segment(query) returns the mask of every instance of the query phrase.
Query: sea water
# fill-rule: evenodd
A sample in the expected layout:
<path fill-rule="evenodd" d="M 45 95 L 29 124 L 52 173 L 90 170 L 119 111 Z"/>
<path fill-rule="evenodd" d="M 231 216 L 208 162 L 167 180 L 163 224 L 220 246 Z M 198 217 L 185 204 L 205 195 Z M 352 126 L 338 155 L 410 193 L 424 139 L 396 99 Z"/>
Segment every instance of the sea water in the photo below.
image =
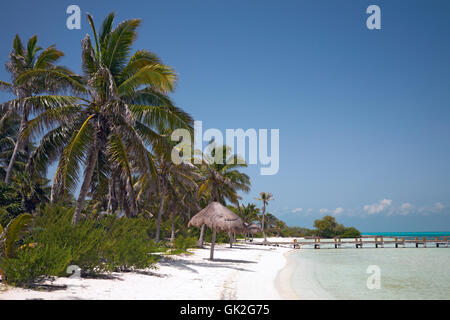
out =
<path fill-rule="evenodd" d="M 422 238 L 424 237 L 430 239 L 434 239 L 437 237 L 450 237 L 450 233 L 448 232 L 364 232 L 363 235 L 372 236 L 396 237 L 415 238 L 415 237 Z"/>
<path fill-rule="evenodd" d="M 357 249 L 353 248 L 331 249 L 302 249 L 292 251 L 288 256 L 288 266 L 290 270 L 290 288 L 298 298 L 303 299 L 450 299 L 450 248 L 441 247 L 437 248 L 361 248 Z M 374 276 L 379 278 L 378 286 L 374 286 Z"/>

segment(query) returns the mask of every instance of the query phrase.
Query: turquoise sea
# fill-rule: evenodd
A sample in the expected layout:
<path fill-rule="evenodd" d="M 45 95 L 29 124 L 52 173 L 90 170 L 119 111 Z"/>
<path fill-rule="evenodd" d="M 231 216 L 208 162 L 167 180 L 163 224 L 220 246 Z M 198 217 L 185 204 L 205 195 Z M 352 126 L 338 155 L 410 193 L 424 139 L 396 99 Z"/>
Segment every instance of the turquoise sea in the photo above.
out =
<path fill-rule="evenodd" d="M 395 237 L 404 237 L 413 238 L 417 237 L 422 238 L 424 237 L 433 239 L 437 237 L 450 237 L 450 232 L 363 232 L 362 235 L 374 236 Z"/>
<path fill-rule="evenodd" d="M 290 288 L 299 299 L 450 299 L 450 247 L 432 248 L 418 248 L 412 247 L 402 248 L 360 248 L 348 247 L 340 249 L 303 249 L 291 251 L 288 257 L 288 264 L 286 270 L 289 270 Z M 450 233 L 443 234 L 405 233 L 375 233 L 371 235 L 383 235 L 387 237 L 399 236 L 412 237 L 423 237 L 450 236 Z M 376 279 L 379 279 L 378 285 L 374 285 Z"/>

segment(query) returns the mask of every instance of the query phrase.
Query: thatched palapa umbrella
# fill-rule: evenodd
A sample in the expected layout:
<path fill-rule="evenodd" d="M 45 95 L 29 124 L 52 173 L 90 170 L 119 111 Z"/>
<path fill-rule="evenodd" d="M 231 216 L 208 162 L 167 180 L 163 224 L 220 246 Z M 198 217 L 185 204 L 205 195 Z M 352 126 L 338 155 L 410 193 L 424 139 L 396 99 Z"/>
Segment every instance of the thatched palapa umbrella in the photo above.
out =
<path fill-rule="evenodd" d="M 246 231 L 247 233 L 252 235 L 252 241 L 254 235 L 260 232 L 262 232 L 262 230 L 260 226 L 254 223 L 253 223 L 246 226 Z"/>
<path fill-rule="evenodd" d="M 245 227 L 241 218 L 229 209 L 221 204 L 217 202 L 213 202 L 196 214 L 189 222 L 188 227 L 194 226 L 195 227 L 200 227 L 204 224 L 213 230 L 211 244 L 210 259 L 213 260 L 216 235 L 216 231 L 235 232 L 241 232 L 245 231 Z"/>

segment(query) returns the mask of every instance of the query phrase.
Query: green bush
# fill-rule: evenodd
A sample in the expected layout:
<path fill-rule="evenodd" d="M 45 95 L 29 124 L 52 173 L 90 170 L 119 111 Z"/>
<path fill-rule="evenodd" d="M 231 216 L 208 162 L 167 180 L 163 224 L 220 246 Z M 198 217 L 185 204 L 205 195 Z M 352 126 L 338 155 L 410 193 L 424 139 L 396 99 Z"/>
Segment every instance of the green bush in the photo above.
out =
<path fill-rule="evenodd" d="M 320 219 L 315 220 L 314 223 L 316 230 L 312 230 L 318 236 L 324 238 L 332 238 L 337 236 L 345 238 L 351 238 L 360 236 L 360 232 L 356 228 L 350 227 L 345 227 L 341 224 L 337 223 L 336 219 L 333 217 L 328 215 Z"/>
<path fill-rule="evenodd" d="M 97 266 L 99 271 L 111 271 L 141 269 L 149 267 L 157 261 L 156 256 L 150 254 L 159 250 L 151 238 L 151 230 L 153 226 L 152 222 L 142 217 L 133 219 L 125 218 L 118 218 L 114 216 L 110 216 L 103 219 L 100 223 L 106 233 L 99 249 L 98 255 L 102 257 L 103 265 Z"/>
<path fill-rule="evenodd" d="M 69 264 L 78 265 L 82 270 L 86 270 L 100 264 L 99 247 L 102 243 L 105 233 L 104 231 L 95 220 L 81 220 L 77 226 L 72 225 L 71 221 L 74 209 L 69 209 L 59 206 L 48 207 L 42 211 L 40 215 L 35 220 L 35 226 L 32 233 L 34 242 L 41 246 L 55 250 L 66 250 L 70 258 Z M 60 276 L 65 275 L 65 268 L 58 273 L 54 274 L 46 274 L 49 275 Z"/>
<path fill-rule="evenodd" d="M 46 246 L 39 246 L 34 248 L 30 247 L 18 250 L 18 251 L 14 258 L 2 259 L 0 263 L 0 267 L 7 276 L 7 280 L 9 284 L 17 286 L 26 286 L 35 282 L 40 277 L 45 275 L 50 276 L 63 275 L 71 261 L 70 251 L 65 248 Z"/>
<path fill-rule="evenodd" d="M 174 244 L 174 248 L 180 250 L 185 251 L 189 248 L 193 248 L 196 247 L 198 238 L 192 237 L 185 237 L 181 235 L 180 236 L 176 238 Z"/>
<path fill-rule="evenodd" d="M 352 227 L 346 227 L 340 235 L 343 238 L 352 238 L 361 237 L 361 233 L 356 228 Z"/>
<path fill-rule="evenodd" d="M 23 245 L 13 257 L 3 258 L 0 262 L 0 269 L 6 274 L 7 282 L 16 285 L 25 286 L 30 284 L 42 276 L 65 276 L 68 265 L 76 265 L 81 268 L 83 274 L 140 269 L 151 267 L 157 260 L 157 256 L 150 254 L 160 249 L 153 243 L 151 233 L 154 222 L 142 217 L 133 219 L 108 216 L 95 220 L 83 219 L 74 227 L 71 222 L 74 210 L 58 206 L 50 207 L 48 206 L 41 211 L 38 217 L 34 218 L 34 224 L 28 236 L 20 240 Z"/>

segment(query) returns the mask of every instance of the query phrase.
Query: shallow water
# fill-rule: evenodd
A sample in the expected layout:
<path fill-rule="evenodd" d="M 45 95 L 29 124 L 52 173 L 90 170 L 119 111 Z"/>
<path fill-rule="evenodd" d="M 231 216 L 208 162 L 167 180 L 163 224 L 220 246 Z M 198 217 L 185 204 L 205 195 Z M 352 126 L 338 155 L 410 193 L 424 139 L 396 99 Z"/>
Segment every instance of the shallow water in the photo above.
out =
<path fill-rule="evenodd" d="M 304 299 L 450 299 L 450 248 L 366 248 L 362 249 L 323 249 L 319 250 L 309 249 L 295 250 L 288 257 L 289 268 L 292 272 L 290 279 L 290 287 L 299 298 Z M 369 289 L 367 283 L 370 276 L 369 286 L 374 287 L 376 276 L 372 271 L 379 269 L 379 289 L 375 288 Z M 369 266 L 375 266 L 374 269 L 368 271 Z"/>

